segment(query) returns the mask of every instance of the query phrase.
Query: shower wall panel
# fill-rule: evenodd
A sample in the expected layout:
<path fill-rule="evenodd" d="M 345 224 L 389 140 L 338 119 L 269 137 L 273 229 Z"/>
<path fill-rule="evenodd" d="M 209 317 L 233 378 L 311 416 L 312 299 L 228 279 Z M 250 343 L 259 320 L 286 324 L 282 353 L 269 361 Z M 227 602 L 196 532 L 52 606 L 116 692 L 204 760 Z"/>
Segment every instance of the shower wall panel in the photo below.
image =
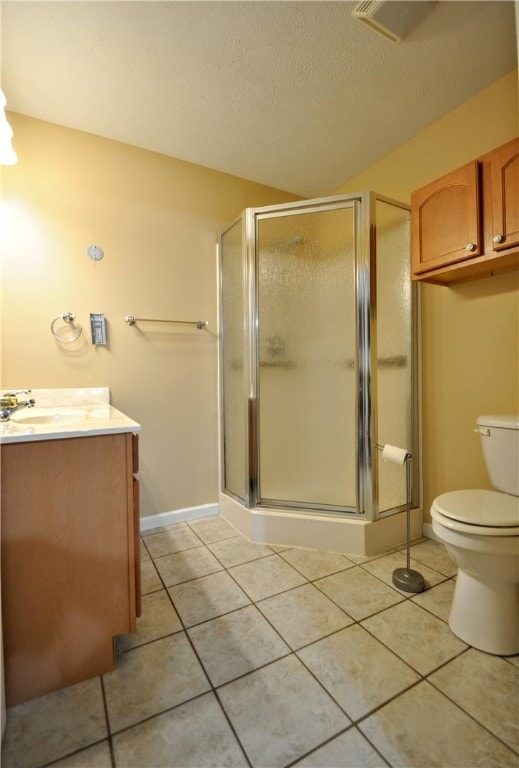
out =
<path fill-rule="evenodd" d="M 223 436 L 222 451 L 224 482 L 224 487 L 241 499 L 245 501 L 247 490 L 246 464 L 247 452 L 246 381 L 245 359 L 247 347 L 244 322 L 246 307 L 245 296 L 246 280 L 245 265 L 243 257 L 243 244 L 242 221 L 238 220 L 221 236 L 221 302 L 222 322 L 225 329 L 225 335 L 221 345 L 221 352 Z"/>
<path fill-rule="evenodd" d="M 376 358 L 376 428 L 379 444 L 389 443 L 407 447 L 413 454 L 414 463 L 418 462 L 417 447 L 413 440 L 413 410 L 412 389 L 414 382 L 414 331 L 412 305 L 412 285 L 409 277 L 410 249 L 409 231 L 410 223 L 410 212 L 377 199 L 376 206 L 376 243 L 375 270 L 376 280 L 372 285 L 372 301 L 375 311 Z M 406 504 L 406 489 L 405 474 L 400 466 L 381 460 L 377 454 L 378 512 L 382 513 Z"/>

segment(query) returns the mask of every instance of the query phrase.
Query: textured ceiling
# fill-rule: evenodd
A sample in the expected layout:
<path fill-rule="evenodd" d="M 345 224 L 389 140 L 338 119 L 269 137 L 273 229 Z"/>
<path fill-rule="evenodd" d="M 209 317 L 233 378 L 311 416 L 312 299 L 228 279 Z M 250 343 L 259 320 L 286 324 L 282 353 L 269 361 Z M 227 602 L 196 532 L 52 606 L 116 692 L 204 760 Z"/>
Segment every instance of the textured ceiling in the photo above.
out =
<path fill-rule="evenodd" d="M 302 1 L 211 2 L 1 2 L 2 82 L 10 110 L 114 139 L 310 197 L 329 194 L 351 177 L 518 65 L 513 2 L 440 0 L 430 14 L 400 43 L 395 45 L 350 16 L 358 2 Z"/>

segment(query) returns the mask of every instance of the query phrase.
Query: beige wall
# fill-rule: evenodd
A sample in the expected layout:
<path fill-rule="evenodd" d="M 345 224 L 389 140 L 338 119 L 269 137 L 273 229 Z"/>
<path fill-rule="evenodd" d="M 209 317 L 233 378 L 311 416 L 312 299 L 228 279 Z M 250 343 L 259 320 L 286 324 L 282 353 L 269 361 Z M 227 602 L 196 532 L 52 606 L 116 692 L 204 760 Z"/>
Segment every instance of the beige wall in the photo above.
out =
<path fill-rule="evenodd" d="M 423 474 L 425 518 L 429 520 L 429 508 L 434 497 L 442 492 L 467 487 L 489 488 L 478 437 L 472 430 L 477 416 L 486 413 L 519 413 L 519 274 L 514 271 L 461 284 L 455 287 L 425 285 L 421 287 L 422 310 Z M 369 188 L 408 203 L 413 190 L 511 139 L 519 134 L 517 86 L 517 70 L 495 83 L 365 171 L 341 186 L 337 193 Z"/>
<path fill-rule="evenodd" d="M 2 292 L 3 312 L 0 386 L 6 388 L 110 386 L 113 404 L 143 425 L 141 436 L 141 491 L 143 516 L 218 501 L 217 432 L 216 234 L 246 207 L 295 200 L 293 195 L 137 148 L 11 113 L 9 118 L 20 163 L 2 169 Z M 60 345 L 48 330 L 52 318 L 66 311 L 74 312 L 85 330 L 77 343 Z M 127 316 L 209 320 L 209 331 L 152 324 L 130 329 L 123 319 Z M 95 347 L 90 343 L 89 312 L 103 312 L 108 320 L 109 347 Z M 90 243 L 102 246 L 105 258 L 96 264 L 85 253 Z"/>
<path fill-rule="evenodd" d="M 296 199 L 292 195 L 160 155 L 10 113 L 20 164 L 2 169 L 3 267 L 2 387 L 111 386 L 113 404 L 143 424 L 141 455 L 142 514 L 147 515 L 217 501 L 217 443 L 216 234 L 244 208 Z M 423 286 L 423 425 L 424 493 L 427 510 L 434 495 L 456 487 L 489 487 L 476 435 L 472 431 L 476 415 L 487 411 L 518 412 L 518 272 L 473 281 L 457 287 Z M 338 189 L 338 193 L 369 188 L 406 202 L 414 189 L 517 135 L 517 73 L 510 74 Z M 49 333 L 50 320 L 65 311 L 75 311 L 86 332 L 76 344 L 60 345 Z M 209 332 L 148 325 L 130 329 L 123 320 L 127 314 L 150 317 L 209 319 Z M 89 312 L 104 312 L 108 320 L 109 347 L 96 349 L 89 343 Z M 96 243 L 104 249 L 105 258 L 96 264 L 86 256 L 87 245 Z"/>

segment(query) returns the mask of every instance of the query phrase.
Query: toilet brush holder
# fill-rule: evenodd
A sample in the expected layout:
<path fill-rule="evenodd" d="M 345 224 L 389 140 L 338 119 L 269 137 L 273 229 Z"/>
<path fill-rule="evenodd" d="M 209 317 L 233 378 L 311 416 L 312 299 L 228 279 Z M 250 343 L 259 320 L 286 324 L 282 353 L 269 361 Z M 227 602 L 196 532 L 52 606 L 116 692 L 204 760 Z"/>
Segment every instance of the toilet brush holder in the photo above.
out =
<path fill-rule="evenodd" d="M 377 449 L 382 450 L 382 458 L 387 461 L 399 464 L 405 464 L 406 472 L 406 567 L 394 569 L 392 576 L 392 582 L 394 586 L 401 590 L 412 593 L 417 593 L 422 592 L 425 588 L 425 582 L 423 576 L 417 571 L 410 568 L 410 517 L 411 495 L 411 480 L 410 463 L 412 455 L 404 449 L 389 445 L 382 447 L 377 445 Z"/>

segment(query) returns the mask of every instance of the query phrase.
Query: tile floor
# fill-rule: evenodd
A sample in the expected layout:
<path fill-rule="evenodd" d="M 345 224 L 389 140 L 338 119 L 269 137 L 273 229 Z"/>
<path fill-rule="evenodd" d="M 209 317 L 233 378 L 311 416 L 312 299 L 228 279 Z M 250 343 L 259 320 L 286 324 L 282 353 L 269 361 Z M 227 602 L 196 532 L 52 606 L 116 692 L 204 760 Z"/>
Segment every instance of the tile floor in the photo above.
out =
<path fill-rule="evenodd" d="M 382 766 L 489 768 L 518 767 L 519 658 L 492 657 L 468 647 L 448 630 L 447 620 L 456 570 L 442 544 L 426 540 L 411 547 L 412 567 L 424 574 L 427 590 L 417 596 L 400 592 L 391 585 L 391 571 L 406 564 L 403 550 L 368 559 L 310 550 L 252 545 L 219 516 L 151 531 L 143 537 L 143 613 L 137 633 L 118 638 L 115 671 L 10 709 L 2 753 L 3 768 L 122 768 L 126 766 L 149 768 L 256 767 L 372 768 Z"/>

